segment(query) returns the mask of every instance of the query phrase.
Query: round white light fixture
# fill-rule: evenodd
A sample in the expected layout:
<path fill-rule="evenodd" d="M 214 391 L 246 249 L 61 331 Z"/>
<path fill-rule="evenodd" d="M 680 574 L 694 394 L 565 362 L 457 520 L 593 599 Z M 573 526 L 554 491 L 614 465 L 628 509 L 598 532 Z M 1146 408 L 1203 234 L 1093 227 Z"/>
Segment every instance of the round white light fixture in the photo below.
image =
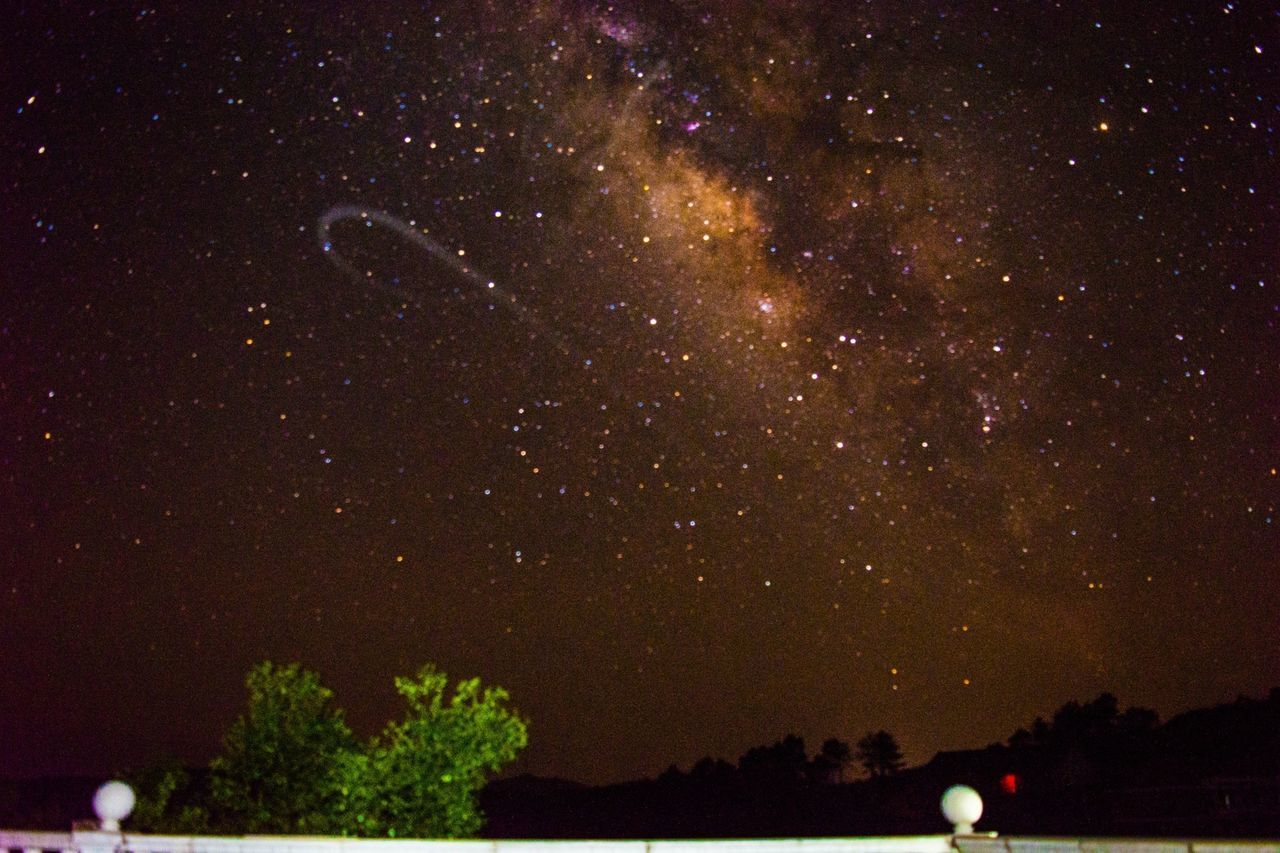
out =
<path fill-rule="evenodd" d="M 973 834 L 973 826 L 981 816 L 983 811 L 983 802 L 977 791 L 967 785 L 956 785 L 949 788 L 941 798 L 941 808 L 944 816 L 954 827 L 953 832 L 957 835 Z"/>
<path fill-rule="evenodd" d="M 121 781 L 112 780 L 100 786 L 95 793 L 93 800 L 94 811 L 99 818 L 101 829 L 105 831 L 120 831 L 120 822 L 131 814 L 136 802 L 135 793 L 129 785 Z"/>

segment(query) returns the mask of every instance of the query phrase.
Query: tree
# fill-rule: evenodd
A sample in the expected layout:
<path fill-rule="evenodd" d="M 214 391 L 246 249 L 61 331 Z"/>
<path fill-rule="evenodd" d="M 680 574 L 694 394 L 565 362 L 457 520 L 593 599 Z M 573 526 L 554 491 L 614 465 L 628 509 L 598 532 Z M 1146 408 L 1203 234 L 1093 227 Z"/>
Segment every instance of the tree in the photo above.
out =
<path fill-rule="evenodd" d="M 1099 739 L 1113 731 L 1119 715 L 1118 700 L 1112 693 L 1104 692 L 1095 699 L 1083 704 L 1073 701 L 1064 704 L 1053 716 L 1050 732 L 1051 741 L 1064 746 L 1079 746 Z"/>
<path fill-rule="evenodd" d="M 1159 722 L 1159 714 L 1152 709 L 1130 705 L 1116 720 L 1117 727 L 1120 731 L 1131 734 L 1140 733 L 1147 733 L 1155 729 Z"/>
<path fill-rule="evenodd" d="M 866 734 L 857 744 L 857 760 L 872 778 L 879 778 L 897 773 L 903 766 L 903 757 L 895 738 L 886 730 Z"/>
<path fill-rule="evenodd" d="M 733 778 L 736 772 L 736 768 L 728 762 L 722 759 L 705 756 L 697 761 L 690 770 L 689 777 L 702 781 L 713 780 L 723 782 Z"/>
<path fill-rule="evenodd" d="M 348 761 L 343 768 L 345 802 L 340 823 L 346 833 L 362 835 L 430 837 L 465 837 L 477 834 L 484 820 L 475 798 L 487 776 L 515 758 L 527 743 L 527 723 L 506 705 L 508 693 L 500 688 L 482 689 L 478 678 L 459 682 L 449 703 L 443 701 L 448 678 L 429 665 L 422 668 L 415 679 L 396 678 L 396 688 L 410 706 L 403 722 L 389 724 L 362 754 Z"/>
<path fill-rule="evenodd" d="M 136 790 L 138 799 L 130 818 L 130 826 L 135 832 L 172 832 L 186 834 L 203 834 L 209 831 L 209 812 L 200 802 L 207 799 L 207 779 L 197 779 L 176 760 L 165 759 L 137 772 L 126 775 L 126 781 Z"/>
<path fill-rule="evenodd" d="M 337 772 L 344 755 L 358 750 L 358 744 L 343 720 L 343 712 L 331 706 L 332 692 L 321 684 L 317 675 L 295 663 L 281 666 L 266 661 L 252 668 L 245 681 L 249 694 L 248 712 L 234 723 L 224 739 L 223 752 L 211 765 L 211 805 L 217 822 L 247 833 L 313 833 L 331 831 L 329 816 L 336 812 L 341 796 Z"/>
<path fill-rule="evenodd" d="M 822 781 L 830 781 L 833 775 L 839 783 L 844 783 L 844 768 L 850 763 L 852 756 L 850 745 L 836 738 L 830 738 L 823 743 L 819 752 L 814 758 L 812 763 L 814 768 L 815 776 Z"/>
<path fill-rule="evenodd" d="M 505 705 L 509 695 L 499 687 L 482 689 L 478 678 L 460 682 L 448 702 L 443 699 L 448 678 L 428 665 L 414 678 L 396 678 L 396 688 L 409 705 L 404 721 L 388 723 L 381 734 L 362 744 L 354 737 L 317 675 L 294 664 L 278 666 L 266 661 L 252 668 L 245 681 L 249 694 L 248 710 L 226 733 L 222 754 L 212 762 L 205 784 L 177 766 L 161 766 L 138 776 L 140 800 L 136 813 L 150 831 L 189 832 L 205 828 L 236 833 L 319 833 L 347 835 L 461 837 L 477 833 L 483 821 L 475 798 L 487 775 L 513 759 L 527 743 L 527 723 Z"/>
<path fill-rule="evenodd" d="M 1107 743 L 1113 745 L 1117 738 L 1132 738 L 1148 734 L 1159 725 L 1159 715 L 1153 710 L 1133 705 L 1120 713 L 1118 700 L 1112 693 L 1104 692 L 1091 701 L 1083 703 L 1073 700 L 1062 705 L 1052 716 L 1052 722 L 1047 722 L 1041 717 L 1036 718 L 1029 731 L 1025 728 L 1018 728 L 1008 739 L 1009 746 L 1017 748 L 1038 746 L 1058 748 L 1106 748 Z"/>
<path fill-rule="evenodd" d="M 799 783 L 804 777 L 808 762 L 803 739 L 793 734 L 789 734 L 770 746 L 758 746 L 750 749 L 739 758 L 738 768 L 743 777 L 756 783 L 772 785 L 790 785 Z"/>

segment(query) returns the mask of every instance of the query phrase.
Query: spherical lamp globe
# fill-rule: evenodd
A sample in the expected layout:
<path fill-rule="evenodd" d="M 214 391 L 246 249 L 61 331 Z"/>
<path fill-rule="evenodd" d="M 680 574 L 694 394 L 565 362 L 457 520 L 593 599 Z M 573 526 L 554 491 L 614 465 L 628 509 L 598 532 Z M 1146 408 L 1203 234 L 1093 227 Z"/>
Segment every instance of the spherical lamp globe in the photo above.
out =
<path fill-rule="evenodd" d="M 93 799 L 94 810 L 99 819 L 102 831 L 119 831 L 121 821 L 128 817 L 135 805 L 136 799 L 133 789 L 125 782 L 112 780 L 104 784 L 97 789 Z"/>
<path fill-rule="evenodd" d="M 973 826 L 983 813 L 983 802 L 977 791 L 967 785 L 954 785 L 945 792 L 941 800 L 941 808 L 944 816 L 954 827 L 954 835 L 973 834 Z"/>

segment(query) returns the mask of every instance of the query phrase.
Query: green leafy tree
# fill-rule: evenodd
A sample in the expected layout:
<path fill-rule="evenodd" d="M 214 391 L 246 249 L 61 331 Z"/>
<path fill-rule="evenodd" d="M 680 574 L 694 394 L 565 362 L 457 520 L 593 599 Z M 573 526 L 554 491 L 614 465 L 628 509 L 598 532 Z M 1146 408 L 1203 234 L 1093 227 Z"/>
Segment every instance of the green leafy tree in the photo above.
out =
<path fill-rule="evenodd" d="M 446 702 L 447 677 L 428 665 L 414 678 L 396 678 L 396 688 L 409 706 L 403 721 L 389 723 L 380 735 L 362 744 L 354 737 L 317 675 L 295 663 L 281 666 L 265 662 L 254 667 L 247 676 L 248 710 L 224 736 L 223 752 L 197 780 L 176 764 L 157 766 L 134 777 L 140 797 L 133 824 L 140 829 L 164 832 L 228 831 L 241 833 L 330 834 L 369 836 L 467 837 L 478 832 L 484 820 L 475 797 L 489 775 L 514 759 L 527 742 L 527 723 L 507 705 L 508 694 L 499 687 L 482 688 L 478 679 L 461 681 Z"/>
<path fill-rule="evenodd" d="M 894 736 L 883 729 L 873 733 L 869 733 L 859 740 L 856 749 L 857 760 L 872 778 L 880 778 L 897 773 L 903 766 L 903 756 Z"/>
<path fill-rule="evenodd" d="M 317 675 L 295 663 L 279 666 L 267 661 L 253 667 L 245 680 L 250 699 L 247 713 L 235 722 L 224 738 L 224 751 L 210 766 L 210 800 L 216 821 L 230 829 L 245 832 L 291 833 L 316 833 L 332 831 L 332 817 L 339 809 L 342 800 L 338 769 L 346 765 L 349 754 L 359 751 L 357 742 L 344 721 L 342 711 L 332 706 L 332 692 L 321 684 Z"/>
<path fill-rule="evenodd" d="M 210 828 L 210 817 L 206 807 L 200 803 L 207 793 L 201 785 L 177 760 L 165 760 L 136 773 L 126 775 L 126 779 L 136 792 L 138 798 L 130 819 L 131 829 L 141 832 L 169 832 L 195 834 L 207 833 Z"/>
<path fill-rule="evenodd" d="M 484 820 L 475 798 L 488 775 L 514 759 L 527 743 L 527 723 L 507 705 L 508 693 L 500 688 L 482 688 L 478 678 L 458 682 L 451 698 L 446 701 L 447 676 L 426 665 L 415 678 L 396 678 L 396 688 L 409 706 L 404 721 L 389 724 L 361 755 L 350 758 L 342 769 L 344 801 L 341 830 L 360 835 L 431 837 L 465 837 L 477 834 Z"/>

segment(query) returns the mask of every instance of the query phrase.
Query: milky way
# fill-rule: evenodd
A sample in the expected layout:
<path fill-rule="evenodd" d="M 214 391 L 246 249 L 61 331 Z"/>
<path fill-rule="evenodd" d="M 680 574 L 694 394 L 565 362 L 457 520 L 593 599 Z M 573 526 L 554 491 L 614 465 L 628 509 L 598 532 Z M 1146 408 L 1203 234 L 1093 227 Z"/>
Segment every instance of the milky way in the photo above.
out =
<path fill-rule="evenodd" d="M 986 744 L 1067 700 L 1106 691 L 1165 712 L 1266 690 L 1277 681 L 1277 376 L 1276 19 L 1233 6 L 1098 13 L 969 4 L 862 4 L 834 14 L 818 3 L 456 3 L 333 13 L 323 9 L 22 15 L 5 53 L 25 57 L 9 89 L 5 132 L 16 157 L 4 184 L 10 284 L 2 319 L 6 580 L 0 675 L 0 752 L 16 771 L 116 768 L 167 752 L 206 761 L 241 700 L 240 678 L 256 659 L 299 660 L 317 669 L 365 730 L 396 712 L 389 679 L 424 662 L 506 686 L 533 724 L 525 770 L 598 781 L 638 775 L 798 733 L 812 744 L 887 727 L 916 761 L 939 749 Z"/>

